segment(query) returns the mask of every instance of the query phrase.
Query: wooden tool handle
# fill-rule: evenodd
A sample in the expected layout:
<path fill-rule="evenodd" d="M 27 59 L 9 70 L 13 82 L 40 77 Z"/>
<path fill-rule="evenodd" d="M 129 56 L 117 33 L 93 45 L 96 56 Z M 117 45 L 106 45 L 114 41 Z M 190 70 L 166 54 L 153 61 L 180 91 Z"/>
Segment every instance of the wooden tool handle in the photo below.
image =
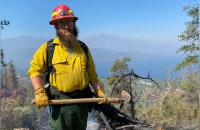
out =
<path fill-rule="evenodd" d="M 105 98 L 82 98 L 78 99 L 67 99 L 53 100 L 49 100 L 49 104 L 54 105 L 68 104 L 81 103 L 97 103 L 105 100 L 103 99 Z M 110 103 L 120 103 L 124 101 L 124 99 L 114 98 L 107 98 L 107 102 Z M 35 104 L 35 100 L 33 98 L 32 103 L 33 104 Z"/>

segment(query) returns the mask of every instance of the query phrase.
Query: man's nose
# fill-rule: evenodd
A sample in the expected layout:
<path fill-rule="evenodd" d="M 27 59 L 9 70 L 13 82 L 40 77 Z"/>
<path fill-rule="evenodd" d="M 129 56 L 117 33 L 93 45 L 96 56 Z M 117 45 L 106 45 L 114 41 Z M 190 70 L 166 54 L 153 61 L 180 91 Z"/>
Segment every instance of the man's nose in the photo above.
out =
<path fill-rule="evenodd" d="M 69 23 L 65 25 L 65 29 L 72 29 L 73 27 L 73 22 L 69 22 Z"/>

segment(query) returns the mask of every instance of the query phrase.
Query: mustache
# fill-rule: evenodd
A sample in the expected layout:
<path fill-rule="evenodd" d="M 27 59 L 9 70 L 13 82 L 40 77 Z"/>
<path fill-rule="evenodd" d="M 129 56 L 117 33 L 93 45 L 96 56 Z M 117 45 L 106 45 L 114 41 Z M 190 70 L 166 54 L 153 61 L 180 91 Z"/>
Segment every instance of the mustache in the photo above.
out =
<path fill-rule="evenodd" d="M 57 30 L 56 32 L 57 36 L 58 36 L 62 39 L 66 39 L 67 38 L 71 36 L 69 35 L 73 35 L 68 31 L 64 30 Z"/>
<path fill-rule="evenodd" d="M 70 32 L 69 30 L 68 32 L 72 34 L 77 38 L 79 33 L 79 31 L 76 25 L 74 28 L 74 30 L 73 28 Z M 63 32 L 62 31 L 66 31 L 68 30 L 63 30 L 61 31 L 57 30 L 56 31 L 57 37 L 59 35 L 63 35 L 65 33 Z"/>

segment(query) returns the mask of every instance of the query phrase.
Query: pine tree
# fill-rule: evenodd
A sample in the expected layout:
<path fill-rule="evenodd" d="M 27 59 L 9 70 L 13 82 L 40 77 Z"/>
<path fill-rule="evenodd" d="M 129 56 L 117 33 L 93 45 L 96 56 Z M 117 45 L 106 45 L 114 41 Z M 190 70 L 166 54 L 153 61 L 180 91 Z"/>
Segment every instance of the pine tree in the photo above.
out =
<path fill-rule="evenodd" d="M 198 66 L 199 64 L 199 52 L 200 48 L 199 41 L 199 5 L 197 4 L 193 6 L 190 6 L 184 7 L 184 10 L 187 14 L 189 16 L 192 18 L 190 22 L 189 20 L 186 24 L 186 28 L 185 31 L 183 31 L 181 35 L 178 35 L 179 40 L 185 42 L 186 44 L 180 47 L 177 51 L 179 54 L 179 52 L 183 52 L 188 55 L 182 60 L 182 62 L 176 65 L 176 70 L 180 70 L 181 69 L 189 66 L 194 67 Z"/>
<path fill-rule="evenodd" d="M 14 90 L 18 88 L 18 80 L 16 70 L 12 60 L 10 61 L 12 62 L 8 63 L 6 71 L 6 86 L 8 90 Z"/>
<path fill-rule="evenodd" d="M 0 60 L 2 67 L 6 67 L 6 64 L 4 60 L 4 53 L 2 49 L 0 51 Z"/>
<path fill-rule="evenodd" d="M 0 67 L 1 72 L 0 75 L 1 79 L 0 77 L 1 81 L 1 89 L 4 89 L 6 85 L 5 84 L 5 79 L 6 81 L 5 77 L 5 73 L 7 64 L 5 63 L 4 58 L 4 52 L 1 48 L 0 53 L 0 65 L 1 69 Z"/>

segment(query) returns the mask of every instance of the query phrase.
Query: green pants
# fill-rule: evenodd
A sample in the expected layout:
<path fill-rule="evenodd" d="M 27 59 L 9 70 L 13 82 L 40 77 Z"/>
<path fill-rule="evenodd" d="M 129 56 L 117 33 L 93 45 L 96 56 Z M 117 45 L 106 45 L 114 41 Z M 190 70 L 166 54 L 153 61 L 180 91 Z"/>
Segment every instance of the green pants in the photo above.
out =
<path fill-rule="evenodd" d="M 86 130 L 88 114 L 88 108 L 87 104 L 72 104 L 68 105 L 56 106 L 51 106 L 51 116 L 50 125 L 52 130 Z M 70 97 L 64 95 L 60 95 L 60 94 L 55 93 L 53 94 L 56 99 L 70 99 Z"/>

